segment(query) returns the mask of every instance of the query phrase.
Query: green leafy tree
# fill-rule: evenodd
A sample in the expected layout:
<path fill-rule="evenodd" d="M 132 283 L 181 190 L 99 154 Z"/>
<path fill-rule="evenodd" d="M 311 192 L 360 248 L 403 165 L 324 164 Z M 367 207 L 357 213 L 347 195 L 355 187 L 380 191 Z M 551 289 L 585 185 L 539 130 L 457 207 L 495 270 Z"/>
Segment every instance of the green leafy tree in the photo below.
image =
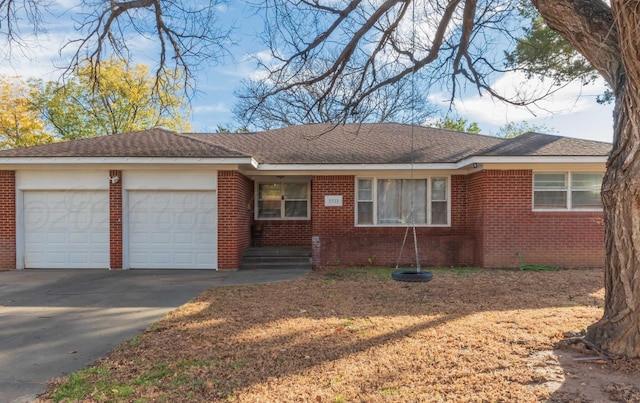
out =
<path fill-rule="evenodd" d="M 218 124 L 215 130 L 216 133 L 249 133 L 249 130 L 247 126 L 240 126 L 234 129 L 232 129 L 228 126 L 226 126 Z"/>
<path fill-rule="evenodd" d="M 15 78 L 0 77 L 0 149 L 4 149 L 22 147 L 50 143 L 56 140 L 45 128 L 45 123 L 40 117 L 38 112 L 33 106 L 32 100 L 33 88 L 19 78 Z"/>
<path fill-rule="evenodd" d="M 179 77 L 173 77 L 173 82 L 162 84 L 163 91 L 157 92 L 154 89 L 156 79 L 151 75 L 147 66 L 139 64 L 132 67 L 118 59 L 102 63 L 101 72 L 102 79 L 95 85 L 91 78 L 91 69 L 88 65 L 77 71 L 70 81 L 60 85 L 54 82 L 38 83 L 40 90 L 36 103 L 48 127 L 61 138 L 66 140 L 142 130 L 158 126 L 162 126 L 178 131 L 189 130 L 189 123 L 184 119 L 189 116 L 188 104 L 182 94 L 181 81 Z"/>
<path fill-rule="evenodd" d="M 530 132 L 534 132 L 547 134 L 551 134 L 556 133 L 556 130 L 548 127 L 545 125 L 540 125 L 532 124 L 523 120 L 522 122 L 509 122 L 504 125 L 500 127 L 496 134 L 499 137 L 509 138 L 513 138 L 525 133 Z"/>
<path fill-rule="evenodd" d="M 459 118 L 452 118 L 448 116 L 442 118 L 435 122 L 434 127 L 462 132 L 478 134 L 482 131 L 476 122 L 470 122 L 466 119 L 458 117 Z"/>
<path fill-rule="evenodd" d="M 507 67 L 525 72 L 528 78 L 533 79 L 540 78 L 549 78 L 559 85 L 577 79 L 584 85 L 592 84 L 600 77 L 599 73 L 587 59 L 566 39 L 548 26 L 539 12 L 530 1 L 521 1 L 519 8 L 520 14 L 528 24 L 523 26 L 523 36 L 517 39 L 517 46 L 512 50 L 505 52 L 506 63 Z M 610 87 L 596 99 L 600 103 L 610 103 L 613 99 L 613 94 Z"/>

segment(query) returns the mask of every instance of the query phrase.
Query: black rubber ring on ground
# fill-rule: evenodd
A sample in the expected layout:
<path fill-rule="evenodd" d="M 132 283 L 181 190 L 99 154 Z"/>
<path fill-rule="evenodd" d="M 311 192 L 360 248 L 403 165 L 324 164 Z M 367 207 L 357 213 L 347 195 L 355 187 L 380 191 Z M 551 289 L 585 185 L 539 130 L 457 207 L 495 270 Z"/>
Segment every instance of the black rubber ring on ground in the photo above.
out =
<path fill-rule="evenodd" d="M 399 270 L 395 270 L 392 274 L 392 279 L 397 281 L 412 282 L 426 282 L 431 281 L 433 276 L 431 272 L 421 271 L 420 272 L 416 271 Z"/>

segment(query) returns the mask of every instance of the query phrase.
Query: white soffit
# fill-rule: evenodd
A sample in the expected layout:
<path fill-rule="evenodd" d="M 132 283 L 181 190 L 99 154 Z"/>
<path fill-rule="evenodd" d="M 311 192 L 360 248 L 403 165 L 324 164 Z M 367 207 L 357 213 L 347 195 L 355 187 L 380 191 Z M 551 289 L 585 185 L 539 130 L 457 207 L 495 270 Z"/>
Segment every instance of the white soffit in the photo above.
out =
<path fill-rule="evenodd" d="M 16 188 L 20 190 L 71 190 L 75 189 L 96 190 L 105 190 L 109 188 L 108 174 L 108 170 L 88 170 L 68 169 L 66 170 L 20 170 L 16 172 Z"/>
<path fill-rule="evenodd" d="M 457 168 L 461 168 L 475 164 L 488 164 L 492 163 L 499 164 L 562 164 L 585 163 L 601 163 L 603 164 L 607 162 L 608 156 L 473 156 L 459 161 L 456 165 Z"/>
<path fill-rule="evenodd" d="M 123 170 L 122 179 L 123 188 L 127 190 L 143 189 L 164 190 L 213 190 L 217 189 L 217 171 L 209 170 Z"/>
<path fill-rule="evenodd" d="M 252 157 L 230 158 L 188 158 L 184 157 L 180 158 L 174 157 L 14 157 L 10 158 L 0 158 L 0 165 L 16 166 L 27 165 L 57 165 L 55 166 L 84 164 L 91 165 L 103 164 L 114 165 L 147 165 L 151 164 L 172 165 L 213 165 L 217 164 L 224 165 L 251 165 L 256 166 L 257 162 Z"/>

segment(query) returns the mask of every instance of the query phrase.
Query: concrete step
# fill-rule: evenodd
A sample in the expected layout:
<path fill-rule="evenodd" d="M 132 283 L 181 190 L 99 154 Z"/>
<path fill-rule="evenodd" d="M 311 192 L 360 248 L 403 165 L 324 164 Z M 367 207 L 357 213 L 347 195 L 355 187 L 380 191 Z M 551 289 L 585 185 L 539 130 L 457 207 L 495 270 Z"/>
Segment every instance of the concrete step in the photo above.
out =
<path fill-rule="evenodd" d="M 252 247 L 247 249 L 243 253 L 243 257 L 253 257 L 260 256 L 258 257 L 301 256 L 311 256 L 311 247 Z"/>
<path fill-rule="evenodd" d="M 242 261 L 239 268 L 240 270 L 263 269 L 276 269 L 299 270 L 309 270 L 312 268 L 312 264 L 310 262 L 304 263 L 296 263 L 268 262 L 249 263 Z"/>
<path fill-rule="evenodd" d="M 311 256 L 243 256 L 242 261 L 249 263 L 259 263 L 266 262 L 264 263 L 275 261 L 283 263 L 307 263 L 311 261 Z"/>
<path fill-rule="evenodd" d="M 310 270 L 312 266 L 311 257 L 311 248 L 307 247 L 253 247 L 244 251 L 239 270 L 260 269 L 293 269 Z"/>

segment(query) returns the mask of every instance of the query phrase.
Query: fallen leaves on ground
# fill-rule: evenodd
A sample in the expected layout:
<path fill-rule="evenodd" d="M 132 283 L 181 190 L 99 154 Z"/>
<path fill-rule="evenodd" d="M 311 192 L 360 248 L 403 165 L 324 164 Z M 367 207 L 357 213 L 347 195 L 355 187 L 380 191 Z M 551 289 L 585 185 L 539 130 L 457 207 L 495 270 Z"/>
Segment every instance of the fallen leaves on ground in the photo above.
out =
<path fill-rule="evenodd" d="M 578 397 L 580 393 L 563 383 L 564 375 L 557 361 L 548 356 L 565 332 L 579 332 L 602 315 L 603 271 L 594 269 L 535 272 L 505 270 L 433 269 L 434 277 L 430 283 L 407 283 L 391 281 L 388 271 L 361 269 L 318 270 L 301 279 L 273 284 L 212 288 L 94 364 L 99 370 L 88 373 L 82 401 L 222 401 L 255 402 L 384 402 L 569 401 Z M 609 386 L 611 397 L 637 397 L 638 385 Z M 57 380 L 43 399 L 51 399 L 68 378 Z M 120 395 L 109 392 L 109 385 L 120 385 Z M 556 372 L 547 369 L 553 360 Z"/>

